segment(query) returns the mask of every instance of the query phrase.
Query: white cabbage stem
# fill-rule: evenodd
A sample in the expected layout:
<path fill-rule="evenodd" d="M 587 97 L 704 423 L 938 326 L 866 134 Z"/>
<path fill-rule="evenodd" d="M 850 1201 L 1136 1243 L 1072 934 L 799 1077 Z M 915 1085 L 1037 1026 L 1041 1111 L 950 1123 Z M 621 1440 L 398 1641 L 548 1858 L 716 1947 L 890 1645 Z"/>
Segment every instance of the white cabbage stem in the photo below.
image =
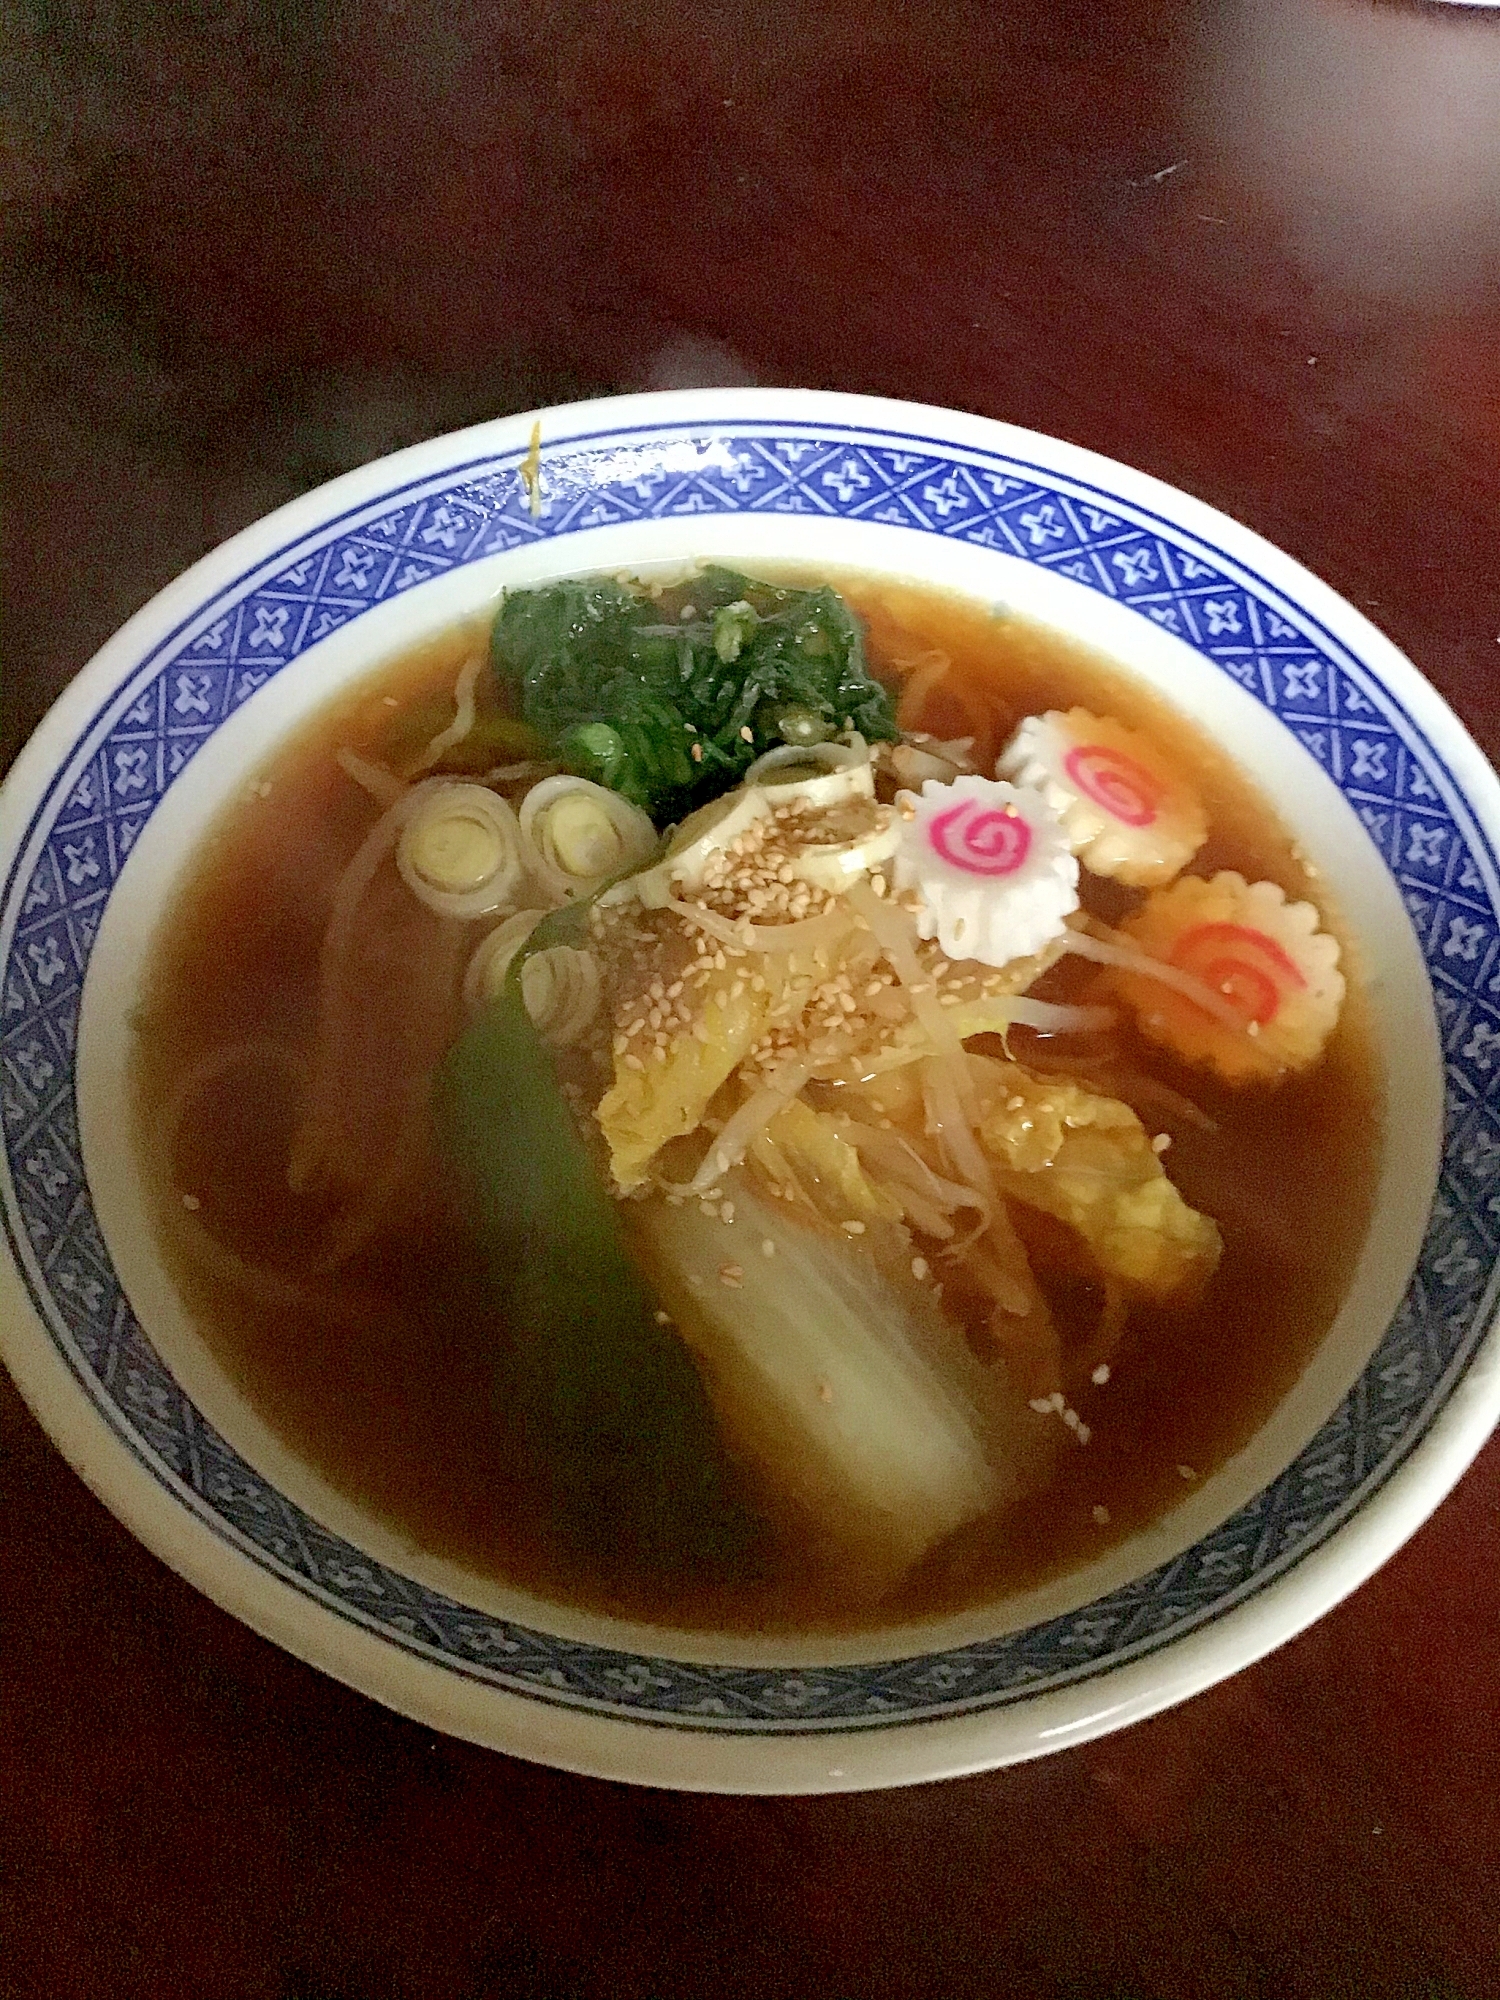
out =
<path fill-rule="evenodd" d="M 786 1214 L 787 1205 L 735 1182 L 736 1229 L 751 1246 L 771 1241 L 775 1255 L 746 1254 L 737 1284 L 716 1282 L 729 1248 L 723 1224 L 696 1202 L 642 1202 L 633 1219 L 651 1273 L 701 1366 L 726 1446 L 751 1471 L 768 1504 L 802 1525 L 810 1520 L 845 1593 L 876 1597 L 953 1530 L 997 1507 L 1015 1492 L 1022 1441 L 1018 1410 L 1001 1373 L 984 1367 L 918 1284 Z"/>

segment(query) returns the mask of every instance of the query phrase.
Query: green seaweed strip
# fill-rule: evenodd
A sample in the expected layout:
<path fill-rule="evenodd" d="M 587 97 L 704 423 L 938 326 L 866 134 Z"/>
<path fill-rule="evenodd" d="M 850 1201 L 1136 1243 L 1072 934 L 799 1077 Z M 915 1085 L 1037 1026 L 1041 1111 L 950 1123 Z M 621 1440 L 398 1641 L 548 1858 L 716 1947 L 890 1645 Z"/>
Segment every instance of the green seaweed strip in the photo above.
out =
<path fill-rule="evenodd" d="M 710 1562 L 739 1557 L 753 1537 L 754 1523 L 735 1495 L 706 1394 L 683 1341 L 655 1319 L 657 1304 L 630 1255 L 618 1214 L 562 1095 L 551 1056 L 525 1009 L 520 966 L 533 951 L 587 941 L 587 907 L 573 906 L 544 919 L 512 966 L 504 991 L 459 1038 L 440 1067 L 434 1096 L 438 1132 L 472 1192 L 477 1238 L 487 1251 L 499 1314 L 511 1332 L 497 1347 L 497 1389 L 511 1404 L 533 1479 L 541 1482 L 563 1530 L 580 1549 L 609 1562 L 616 1552 L 637 1563 Z"/>

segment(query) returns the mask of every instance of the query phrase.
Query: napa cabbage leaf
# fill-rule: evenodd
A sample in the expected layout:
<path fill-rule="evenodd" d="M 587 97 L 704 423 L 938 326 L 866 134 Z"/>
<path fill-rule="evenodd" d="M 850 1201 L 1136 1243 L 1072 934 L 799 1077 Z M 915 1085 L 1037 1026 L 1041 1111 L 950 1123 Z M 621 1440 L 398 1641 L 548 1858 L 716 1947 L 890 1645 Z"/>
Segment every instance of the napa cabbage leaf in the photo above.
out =
<path fill-rule="evenodd" d="M 562 1534 L 607 1574 L 620 1554 L 647 1566 L 742 1561 L 757 1534 L 720 1449 L 715 1419 L 692 1359 L 676 1333 L 659 1321 L 657 1299 L 630 1254 L 617 1208 L 566 1103 L 549 1051 L 529 1017 L 521 990 L 521 966 L 535 952 L 587 938 L 586 907 L 574 906 L 545 918 L 513 963 L 504 990 L 453 1044 L 438 1073 L 433 1110 L 438 1137 L 467 1189 L 474 1237 L 486 1254 L 498 1310 L 493 1328 L 475 1328 L 476 1337 L 493 1340 L 496 1393 L 509 1412 L 528 1478 L 546 1489 L 549 1509 Z"/>

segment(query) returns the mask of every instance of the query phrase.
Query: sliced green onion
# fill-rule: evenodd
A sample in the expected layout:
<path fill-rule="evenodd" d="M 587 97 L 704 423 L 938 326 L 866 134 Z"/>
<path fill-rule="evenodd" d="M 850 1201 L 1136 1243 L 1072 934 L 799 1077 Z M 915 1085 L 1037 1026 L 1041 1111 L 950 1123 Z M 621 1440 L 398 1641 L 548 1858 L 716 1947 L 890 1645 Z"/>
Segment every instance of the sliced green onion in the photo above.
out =
<path fill-rule="evenodd" d="M 541 781 L 527 792 L 520 807 L 520 828 L 532 873 L 559 902 L 591 895 L 606 880 L 643 863 L 654 853 L 659 839 L 648 816 L 617 793 L 573 775 L 561 774 Z"/>
<path fill-rule="evenodd" d="M 410 792 L 397 809 L 407 807 L 395 855 L 402 878 L 420 901 L 441 914 L 469 921 L 513 906 L 524 879 L 522 837 L 514 812 L 499 795 L 478 784 L 438 781 Z"/>

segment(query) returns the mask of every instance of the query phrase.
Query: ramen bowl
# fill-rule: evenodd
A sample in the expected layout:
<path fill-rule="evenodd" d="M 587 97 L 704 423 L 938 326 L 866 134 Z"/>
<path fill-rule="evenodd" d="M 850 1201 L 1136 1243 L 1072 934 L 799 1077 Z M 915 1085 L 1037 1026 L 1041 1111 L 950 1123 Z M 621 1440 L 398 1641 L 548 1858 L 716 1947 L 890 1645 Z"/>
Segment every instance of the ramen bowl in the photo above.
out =
<path fill-rule="evenodd" d="M 529 415 L 482 426 L 375 463 L 293 503 L 210 555 L 141 611 L 75 680 L 27 746 L 0 795 L 0 1070 L 4 1132 L 0 1347 L 29 1404 L 80 1474 L 148 1547 L 219 1604 L 301 1658 L 431 1727 L 569 1769 L 664 1786 L 765 1792 L 874 1787 L 972 1771 L 1055 1750 L 1146 1716 L 1245 1666 L 1307 1625 L 1365 1579 L 1433 1511 L 1500 1415 L 1494 1307 L 1500 1250 L 1500 944 L 1496 913 L 1500 785 L 1460 725 L 1408 662 L 1354 610 L 1295 563 L 1226 517 L 1144 476 L 1053 439 L 947 411 L 808 391 L 726 390 L 626 398 L 541 412 L 538 475 Z M 272 1434 L 203 1346 L 160 1261 L 129 1133 L 129 1025 L 149 941 L 194 842 L 277 743 L 341 685 L 524 583 L 708 557 L 890 575 L 1003 603 L 1098 648 L 1226 744 L 1337 891 L 1385 1071 L 1387 1134 L 1369 1234 L 1343 1307 L 1303 1373 L 1248 1444 L 1153 1524 L 1078 1570 L 963 1616 L 854 1636 L 759 1639 L 627 1624 L 507 1589 L 417 1551 L 324 1482 Z"/>

